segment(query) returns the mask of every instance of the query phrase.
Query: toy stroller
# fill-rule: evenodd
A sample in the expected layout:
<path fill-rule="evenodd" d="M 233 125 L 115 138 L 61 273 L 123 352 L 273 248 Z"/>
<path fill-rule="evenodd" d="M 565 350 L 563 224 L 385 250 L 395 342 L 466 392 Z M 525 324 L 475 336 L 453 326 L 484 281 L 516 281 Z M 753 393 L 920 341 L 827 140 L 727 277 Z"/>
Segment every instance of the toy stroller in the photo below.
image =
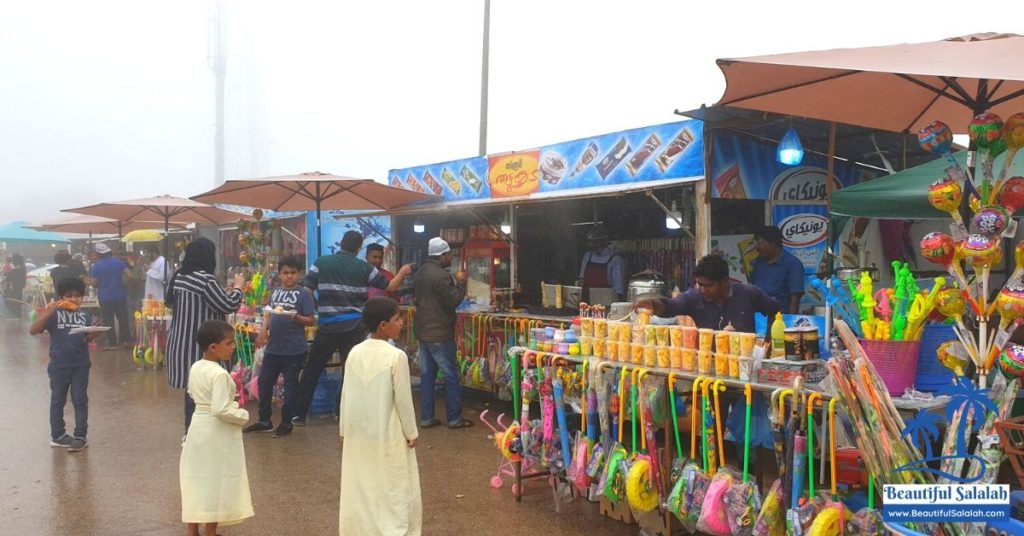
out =
<path fill-rule="evenodd" d="M 504 423 L 504 413 L 498 415 L 494 424 L 485 419 L 490 410 L 484 410 L 480 415 L 480 421 L 492 430 L 495 445 L 502 454 L 496 473 L 491 477 L 490 482 L 491 487 L 497 489 L 503 487 L 503 476 L 514 476 L 513 462 L 524 461 L 520 453 L 521 445 L 519 434 L 519 423 L 513 421 L 509 426 Z M 513 484 L 512 489 L 513 496 L 518 496 L 520 491 L 517 484 Z"/>

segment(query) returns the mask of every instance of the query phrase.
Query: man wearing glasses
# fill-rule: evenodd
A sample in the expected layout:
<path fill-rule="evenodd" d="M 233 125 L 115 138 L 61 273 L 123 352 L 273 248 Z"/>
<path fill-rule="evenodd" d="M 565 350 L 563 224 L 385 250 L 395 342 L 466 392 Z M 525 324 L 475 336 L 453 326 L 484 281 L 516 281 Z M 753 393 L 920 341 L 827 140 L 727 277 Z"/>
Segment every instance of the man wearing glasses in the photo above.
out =
<path fill-rule="evenodd" d="M 761 313 L 772 319 L 779 308 L 777 301 L 757 287 L 730 281 L 728 264 L 721 256 L 712 254 L 704 257 L 698 261 L 695 272 L 696 288 L 688 290 L 679 296 L 668 300 L 648 299 L 639 299 L 634 306 L 649 308 L 655 316 L 665 317 L 680 316 L 688 317 L 686 322 L 700 328 L 719 329 L 731 329 L 742 332 L 755 332 L 754 313 Z"/>

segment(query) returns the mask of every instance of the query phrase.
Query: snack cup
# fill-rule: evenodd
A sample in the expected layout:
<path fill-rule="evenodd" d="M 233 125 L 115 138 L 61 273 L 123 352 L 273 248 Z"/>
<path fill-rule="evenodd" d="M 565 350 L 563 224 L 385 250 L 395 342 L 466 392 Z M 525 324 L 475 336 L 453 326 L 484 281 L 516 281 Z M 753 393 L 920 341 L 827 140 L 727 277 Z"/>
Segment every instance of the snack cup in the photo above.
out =
<path fill-rule="evenodd" d="M 714 330 L 704 328 L 698 329 L 698 340 L 699 342 L 697 348 L 700 351 L 704 351 L 711 352 L 714 339 Z"/>
<path fill-rule="evenodd" d="M 728 361 L 729 354 L 716 352 L 714 355 L 714 375 L 721 377 L 728 377 L 729 369 L 729 359 Z"/>
<path fill-rule="evenodd" d="M 593 319 L 593 329 L 594 327 L 593 336 L 596 338 L 606 338 L 608 334 L 608 323 L 606 319 Z"/>
<path fill-rule="evenodd" d="M 593 337 L 594 333 L 594 318 L 585 317 L 580 319 L 580 324 L 581 336 L 589 337 Z"/>
<path fill-rule="evenodd" d="M 581 344 L 578 342 L 574 343 L 569 343 L 568 348 L 568 355 L 572 356 L 576 356 L 580 355 L 581 351 Z"/>
<path fill-rule="evenodd" d="M 657 345 L 657 327 L 652 325 L 645 325 L 644 328 L 644 337 L 643 341 L 645 345 Z"/>
<path fill-rule="evenodd" d="M 755 348 L 757 337 L 756 333 L 740 333 L 740 350 L 739 355 L 745 357 L 753 357 L 754 348 Z"/>
<path fill-rule="evenodd" d="M 688 372 L 694 372 L 697 368 L 697 351 L 689 348 L 683 348 L 681 351 L 681 370 Z"/>
<path fill-rule="evenodd" d="M 592 347 L 593 355 L 602 359 L 614 360 L 616 356 L 609 356 L 607 341 L 605 338 L 594 338 L 592 341 Z"/>
<path fill-rule="evenodd" d="M 656 366 L 662 368 L 670 368 L 670 351 L 669 347 L 665 346 L 657 346 L 656 349 L 656 353 L 657 361 Z"/>
<path fill-rule="evenodd" d="M 637 325 L 631 325 L 631 342 L 641 344 L 646 344 L 646 326 Z"/>
<path fill-rule="evenodd" d="M 633 342 L 630 346 L 630 357 L 628 361 L 634 364 L 639 365 L 643 364 L 644 346 Z"/>
<path fill-rule="evenodd" d="M 730 349 L 729 353 L 733 355 L 740 355 L 742 343 L 742 334 L 738 332 L 730 332 L 729 339 L 729 345 Z"/>
<path fill-rule="evenodd" d="M 712 354 L 710 351 L 699 350 L 697 353 L 697 370 L 700 375 L 708 375 L 712 374 L 714 368 Z"/>
<path fill-rule="evenodd" d="M 728 354 L 730 351 L 730 332 L 722 330 L 715 332 L 714 336 L 715 340 L 715 344 L 714 351 L 717 353 Z"/>
<path fill-rule="evenodd" d="M 579 347 L 580 355 L 587 356 L 594 355 L 593 350 L 593 341 L 592 337 L 586 336 L 580 338 Z"/>
<path fill-rule="evenodd" d="M 669 326 L 665 325 L 660 325 L 655 327 L 656 335 L 657 343 L 656 341 L 657 346 L 662 347 L 668 347 L 670 343 L 670 333 Z"/>
<path fill-rule="evenodd" d="M 693 349 L 695 350 L 699 348 L 698 343 L 698 328 L 691 326 L 682 326 L 682 333 L 683 341 L 681 346 L 685 348 Z"/>
<path fill-rule="evenodd" d="M 651 368 L 655 367 L 657 364 L 657 359 L 656 346 L 652 345 L 645 345 L 643 348 L 643 366 Z"/>
<path fill-rule="evenodd" d="M 729 377 L 736 379 L 738 379 L 740 374 L 739 369 L 739 356 L 735 355 L 728 355 L 728 365 Z"/>
<path fill-rule="evenodd" d="M 679 370 L 683 370 L 683 349 L 679 347 L 669 347 L 669 365 L 672 369 Z"/>
<path fill-rule="evenodd" d="M 646 326 L 650 321 L 651 311 L 645 308 L 639 308 L 635 310 L 636 316 L 636 323 L 642 326 Z"/>
<path fill-rule="evenodd" d="M 670 346 L 675 347 L 683 347 L 684 336 L 683 335 L 683 326 L 670 326 L 668 327 L 670 338 Z"/>
<path fill-rule="evenodd" d="M 618 360 L 622 362 L 630 362 L 631 352 L 631 344 L 627 343 L 620 342 L 618 346 Z"/>

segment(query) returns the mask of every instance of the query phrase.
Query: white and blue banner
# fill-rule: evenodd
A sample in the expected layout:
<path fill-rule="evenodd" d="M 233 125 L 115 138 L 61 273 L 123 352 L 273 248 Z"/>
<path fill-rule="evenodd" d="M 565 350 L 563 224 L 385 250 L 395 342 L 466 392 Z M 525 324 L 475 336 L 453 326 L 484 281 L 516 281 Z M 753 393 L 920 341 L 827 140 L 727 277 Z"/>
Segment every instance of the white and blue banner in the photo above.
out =
<path fill-rule="evenodd" d="M 906 523 L 931 522 L 975 522 L 984 523 L 1009 519 L 1010 511 L 1010 490 L 1007 484 L 935 484 L 933 485 L 884 485 L 882 490 L 883 508 L 883 519 L 888 522 Z"/>

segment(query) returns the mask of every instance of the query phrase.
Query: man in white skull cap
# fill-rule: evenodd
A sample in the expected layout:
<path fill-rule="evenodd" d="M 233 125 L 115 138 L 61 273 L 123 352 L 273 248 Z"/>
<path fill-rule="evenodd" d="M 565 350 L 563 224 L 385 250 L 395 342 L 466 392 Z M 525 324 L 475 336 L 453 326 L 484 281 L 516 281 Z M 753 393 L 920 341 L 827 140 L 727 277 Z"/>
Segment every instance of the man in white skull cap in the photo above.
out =
<path fill-rule="evenodd" d="M 447 426 L 454 429 L 472 426 L 472 422 L 462 418 L 460 376 L 456 356 L 455 330 L 456 310 L 465 297 L 467 276 L 461 272 L 453 277 L 448 271 L 452 261 L 452 254 L 448 243 L 438 236 L 429 240 L 426 260 L 414 276 L 415 308 L 414 322 L 416 335 L 419 342 L 419 360 L 422 373 L 420 427 L 427 428 L 439 425 L 441 421 L 435 418 L 435 393 L 433 388 L 439 369 L 443 374 Z"/>

